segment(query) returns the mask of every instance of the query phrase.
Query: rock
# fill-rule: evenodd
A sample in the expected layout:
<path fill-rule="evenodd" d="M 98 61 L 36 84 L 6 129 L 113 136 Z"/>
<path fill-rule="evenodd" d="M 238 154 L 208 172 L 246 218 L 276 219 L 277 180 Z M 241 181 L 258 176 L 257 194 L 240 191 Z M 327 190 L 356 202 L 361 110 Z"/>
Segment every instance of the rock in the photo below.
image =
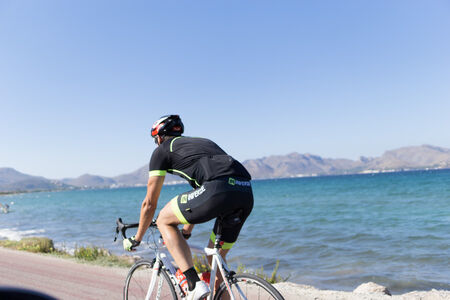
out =
<path fill-rule="evenodd" d="M 120 256 L 121 259 L 128 262 L 128 263 L 133 264 L 140 260 L 141 259 L 143 259 L 139 256 L 133 255 L 135 256 L 125 255 L 125 254 Z"/>
<path fill-rule="evenodd" d="M 138 261 L 142 259 L 142 257 L 135 255 L 134 254 L 131 258 L 132 263 L 136 263 Z"/>
<path fill-rule="evenodd" d="M 375 293 L 387 295 L 391 296 L 391 294 L 389 290 L 385 287 L 372 282 L 368 282 L 360 285 L 352 292 L 360 294 L 367 293 L 371 293 L 369 294 Z"/>
<path fill-rule="evenodd" d="M 109 250 L 102 248 L 98 250 L 101 255 L 104 256 L 109 257 L 111 256 L 111 252 Z"/>

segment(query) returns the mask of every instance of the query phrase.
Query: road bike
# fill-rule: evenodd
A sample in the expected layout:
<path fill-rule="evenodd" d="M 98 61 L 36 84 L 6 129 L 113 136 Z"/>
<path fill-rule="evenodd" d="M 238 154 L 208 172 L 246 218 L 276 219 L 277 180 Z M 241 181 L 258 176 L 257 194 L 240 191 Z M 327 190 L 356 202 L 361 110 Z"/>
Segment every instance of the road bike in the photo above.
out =
<path fill-rule="evenodd" d="M 185 280 L 174 265 L 156 225 L 156 220 L 153 220 L 149 227 L 149 233 L 146 246 L 154 251 L 154 256 L 153 260 L 143 259 L 138 260 L 130 269 L 126 279 L 123 294 L 123 299 L 127 300 L 142 299 L 148 300 L 152 299 L 186 299 L 186 292 L 182 286 L 185 286 Z M 237 274 L 229 268 L 219 253 L 223 243 L 221 239 L 222 223 L 222 219 L 219 219 L 215 243 L 213 248 L 204 248 L 205 254 L 212 257 L 212 262 L 209 285 L 211 292 L 209 296 L 204 299 L 211 300 L 227 299 L 236 300 L 247 299 L 245 300 L 262 299 L 284 300 L 283 296 L 268 282 L 258 276 L 251 274 Z M 126 230 L 132 228 L 137 228 L 140 223 L 124 224 L 120 217 L 117 222 L 115 242 L 119 233 L 126 239 Z M 214 291 L 215 279 L 218 270 L 224 279 L 215 293 Z"/>

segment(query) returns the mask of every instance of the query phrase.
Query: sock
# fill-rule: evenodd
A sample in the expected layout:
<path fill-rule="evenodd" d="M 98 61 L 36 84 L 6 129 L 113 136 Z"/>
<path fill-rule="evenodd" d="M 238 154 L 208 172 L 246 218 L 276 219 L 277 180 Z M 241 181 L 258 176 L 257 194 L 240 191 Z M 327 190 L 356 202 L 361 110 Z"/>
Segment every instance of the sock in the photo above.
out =
<path fill-rule="evenodd" d="M 189 291 L 192 291 L 195 287 L 196 282 L 199 281 L 200 281 L 200 279 L 194 267 L 193 267 L 189 269 L 183 272 L 183 273 L 186 277 L 186 279 L 188 283 L 188 287 Z"/>

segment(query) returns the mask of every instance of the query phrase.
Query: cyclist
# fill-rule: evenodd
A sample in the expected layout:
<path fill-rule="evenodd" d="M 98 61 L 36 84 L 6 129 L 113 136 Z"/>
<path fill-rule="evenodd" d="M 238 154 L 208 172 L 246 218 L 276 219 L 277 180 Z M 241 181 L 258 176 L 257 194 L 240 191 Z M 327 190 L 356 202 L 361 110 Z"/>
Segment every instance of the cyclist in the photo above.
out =
<path fill-rule="evenodd" d="M 135 236 L 124 240 L 124 248 L 129 251 L 134 250 L 140 243 L 153 218 L 166 173 L 176 174 L 186 179 L 195 190 L 186 192 L 173 198 L 161 211 L 157 219 L 157 224 L 169 251 L 180 269 L 186 277 L 189 289 L 187 299 L 199 299 L 207 296 L 210 292 L 208 285 L 200 280 L 194 268 L 190 248 L 185 240 L 190 237 L 194 224 L 203 223 L 215 218 L 221 217 L 224 221 L 222 236 L 223 243 L 221 251 L 223 259 L 236 241 L 243 224 L 253 208 L 253 195 L 250 181 L 251 177 L 243 165 L 228 155 L 215 143 L 209 139 L 188 137 L 182 136 L 184 129 L 183 123 L 178 115 L 168 115 L 160 118 L 152 127 L 151 135 L 158 146 L 153 152 L 149 166 L 149 177 L 146 196 L 142 203 L 138 230 Z M 213 247 L 217 230 L 217 219 L 207 247 Z M 184 224 L 182 231 L 178 230 L 178 224 Z"/>

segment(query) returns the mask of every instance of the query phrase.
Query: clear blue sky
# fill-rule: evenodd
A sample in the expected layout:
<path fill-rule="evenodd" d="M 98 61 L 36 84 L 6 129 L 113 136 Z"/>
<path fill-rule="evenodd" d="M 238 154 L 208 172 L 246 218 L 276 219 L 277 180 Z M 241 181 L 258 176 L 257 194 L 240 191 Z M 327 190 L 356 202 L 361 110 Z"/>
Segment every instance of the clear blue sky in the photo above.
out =
<path fill-rule="evenodd" d="M 0 1 L 0 167 L 12 167 L 22 172 L 51 178 L 76 177 L 85 173 L 112 176 L 130 172 L 147 163 L 155 146 L 149 136 L 151 124 L 162 115 L 172 113 L 181 114 L 188 135 L 212 138 L 228 152 L 240 160 L 293 152 L 318 154 L 324 157 L 357 159 L 360 155 L 379 156 L 386 150 L 411 145 L 430 144 L 450 148 L 450 1 L 445 1 L 116 1 Z"/>

